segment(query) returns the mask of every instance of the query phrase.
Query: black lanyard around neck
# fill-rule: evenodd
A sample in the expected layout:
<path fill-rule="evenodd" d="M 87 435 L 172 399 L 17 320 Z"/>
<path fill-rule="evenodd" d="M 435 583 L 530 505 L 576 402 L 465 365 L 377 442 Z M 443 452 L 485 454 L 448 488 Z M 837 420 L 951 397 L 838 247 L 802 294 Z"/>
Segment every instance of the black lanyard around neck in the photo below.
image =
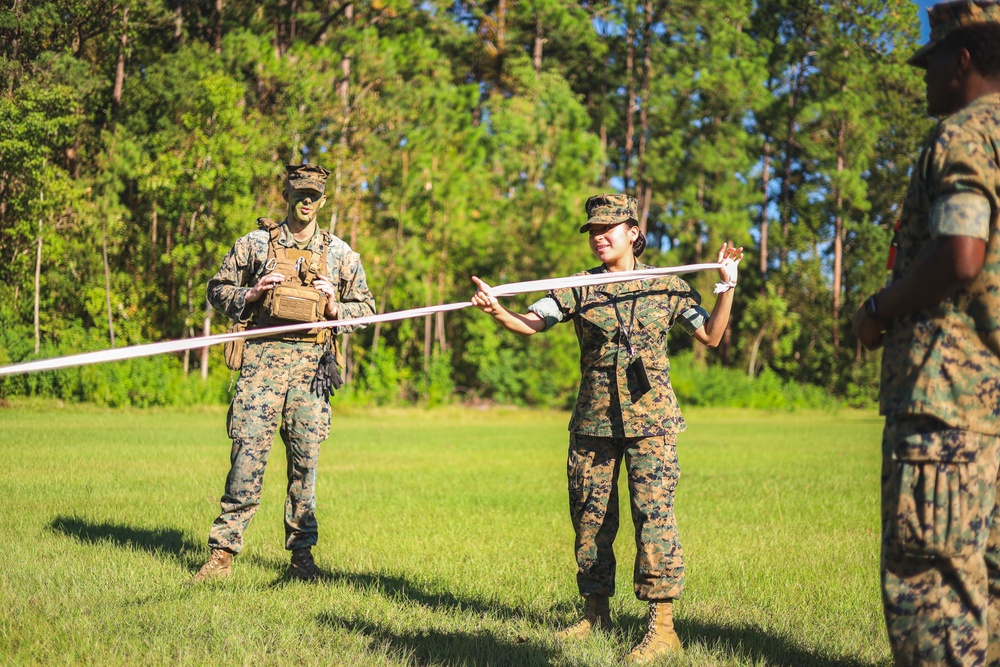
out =
<path fill-rule="evenodd" d="M 631 342 L 630 337 L 633 330 L 634 322 L 634 318 L 636 303 L 638 299 L 634 297 L 632 303 L 629 324 L 626 326 L 620 313 L 617 299 L 614 299 L 612 302 L 620 328 L 622 338 L 623 338 L 629 353 L 630 357 L 636 357 L 636 352 Z"/>

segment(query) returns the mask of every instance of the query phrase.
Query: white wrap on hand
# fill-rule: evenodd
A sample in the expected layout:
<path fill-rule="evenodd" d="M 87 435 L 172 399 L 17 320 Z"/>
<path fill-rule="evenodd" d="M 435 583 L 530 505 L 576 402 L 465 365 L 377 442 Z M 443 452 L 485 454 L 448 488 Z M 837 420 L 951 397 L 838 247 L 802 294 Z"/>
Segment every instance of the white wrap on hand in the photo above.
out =
<path fill-rule="evenodd" d="M 720 294 L 736 287 L 738 275 L 738 263 L 731 259 L 724 259 L 721 263 L 723 272 L 725 273 L 725 281 L 716 283 L 714 290 L 714 294 Z"/>

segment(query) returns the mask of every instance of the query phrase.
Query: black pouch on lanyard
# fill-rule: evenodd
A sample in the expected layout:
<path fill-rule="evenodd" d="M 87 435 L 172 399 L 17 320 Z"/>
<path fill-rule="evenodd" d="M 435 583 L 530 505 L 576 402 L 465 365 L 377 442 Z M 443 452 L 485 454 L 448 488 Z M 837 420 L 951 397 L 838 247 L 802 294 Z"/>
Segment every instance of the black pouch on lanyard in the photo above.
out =
<path fill-rule="evenodd" d="M 642 357 L 637 355 L 629 364 L 626 370 L 626 376 L 631 394 L 638 393 L 639 396 L 643 395 L 651 389 L 651 386 Z M 634 386 L 638 391 L 632 392 Z"/>
<path fill-rule="evenodd" d="M 633 299 L 629 325 L 626 327 L 618 309 L 617 302 L 613 302 L 616 315 L 619 322 L 621 335 L 631 359 L 626 369 L 626 377 L 630 397 L 633 402 L 637 401 L 651 389 L 651 384 L 641 355 L 635 351 L 630 338 L 633 329 L 636 300 Z"/>

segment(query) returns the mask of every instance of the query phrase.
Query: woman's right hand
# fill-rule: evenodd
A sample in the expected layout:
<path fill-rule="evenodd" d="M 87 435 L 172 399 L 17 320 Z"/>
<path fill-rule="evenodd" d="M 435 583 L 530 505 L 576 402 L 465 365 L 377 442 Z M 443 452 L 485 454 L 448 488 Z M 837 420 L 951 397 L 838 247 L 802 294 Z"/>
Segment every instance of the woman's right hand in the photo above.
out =
<path fill-rule="evenodd" d="M 501 307 L 496 298 L 491 293 L 491 287 L 486 283 L 477 277 L 473 275 L 472 280 L 479 289 L 472 298 L 471 303 L 487 314 L 496 315 L 501 312 Z"/>

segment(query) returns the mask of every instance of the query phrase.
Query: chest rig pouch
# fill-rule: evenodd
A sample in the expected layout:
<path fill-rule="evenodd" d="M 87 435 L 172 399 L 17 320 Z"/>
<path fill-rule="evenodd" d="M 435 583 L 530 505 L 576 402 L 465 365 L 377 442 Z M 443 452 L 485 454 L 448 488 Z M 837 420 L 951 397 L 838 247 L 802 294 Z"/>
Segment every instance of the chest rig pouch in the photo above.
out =
<path fill-rule="evenodd" d="M 267 261 L 265 267 L 267 273 L 275 272 L 284 275 L 286 279 L 271 290 L 262 298 L 258 319 L 258 326 L 265 327 L 304 322 L 318 322 L 324 320 L 326 297 L 311 285 L 326 264 L 327 240 L 323 232 L 319 232 L 313 251 L 282 247 L 278 242 L 280 235 L 279 225 L 270 219 L 262 218 L 258 221 L 259 227 L 268 231 L 270 237 Z M 306 332 L 294 332 L 281 337 L 290 340 L 312 340 L 321 344 L 325 339 L 328 329 L 316 329 Z"/>

